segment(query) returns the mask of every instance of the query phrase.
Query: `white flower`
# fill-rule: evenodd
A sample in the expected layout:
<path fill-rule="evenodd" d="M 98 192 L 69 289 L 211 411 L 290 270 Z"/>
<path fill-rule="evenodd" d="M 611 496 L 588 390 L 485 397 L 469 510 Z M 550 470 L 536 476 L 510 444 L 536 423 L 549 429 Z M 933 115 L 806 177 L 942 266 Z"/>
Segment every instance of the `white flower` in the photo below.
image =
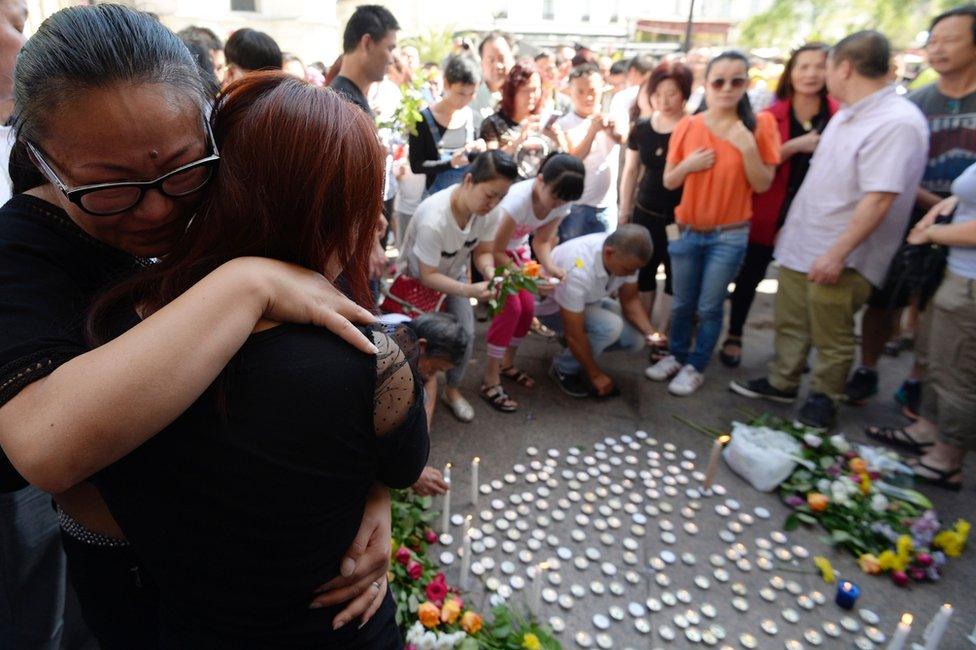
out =
<path fill-rule="evenodd" d="M 816 487 L 818 492 L 825 494 L 831 491 L 831 483 L 829 479 L 824 478 L 817 481 Z"/>
<path fill-rule="evenodd" d="M 417 643 L 418 650 L 436 650 L 437 636 L 432 632 L 429 631 L 424 633 Z"/>
<path fill-rule="evenodd" d="M 495 607 L 504 604 L 506 601 L 506 599 L 500 595 L 494 592 L 491 596 L 489 601 L 492 607 Z"/>
<path fill-rule="evenodd" d="M 804 433 L 803 438 L 804 442 L 809 446 L 815 448 L 819 447 L 823 441 L 821 437 L 815 434 L 811 433 Z"/>
<path fill-rule="evenodd" d="M 842 434 L 836 434 L 829 437 L 829 439 L 831 444 L 841 453 L 845 453 L 851 449 L 850 445 Z"/>
<path fill-rule="evenodd" d="M 437 641 L 435 645 L 435 650 L 452 650 L 454 647 L 454 641 L 451 635 L 442 635 Z"/>
<path fill-rule="evenodd" d="M 881 512 L 885 511 L 888 505 L 888 500 L 882 493 L 877 493 L 872 496 L 871 500 L 870 505 L 873 510 L 877 512 Z"/>

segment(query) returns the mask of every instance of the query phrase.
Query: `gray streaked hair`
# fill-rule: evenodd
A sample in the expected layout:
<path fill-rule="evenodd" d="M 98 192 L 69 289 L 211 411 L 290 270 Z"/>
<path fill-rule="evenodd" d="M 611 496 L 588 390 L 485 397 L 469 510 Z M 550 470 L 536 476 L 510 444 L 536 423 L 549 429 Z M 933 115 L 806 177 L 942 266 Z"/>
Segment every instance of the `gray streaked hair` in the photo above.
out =
<path fill-rule="evenodd" d="M 622 224 L 605 239 L 604 246 L 611 246 L 617 252 L 635 257 L 645 265 L 650 259 L 653 252 L 653 245 L 649 232 L 645 227 L 635 224 Z"/>
<path fill-rule="evenodd" d="M 469 335 L 460 324 L 458 320 L 454 315 L 442 312 L 429 312 L 421 315 L 405 324 L 413 330 L 418 339 L 426 339 L 426 347 L 423 356 L 432 356 L 450 359 L 456 366 L 462 363 L 469 340 Z"/>

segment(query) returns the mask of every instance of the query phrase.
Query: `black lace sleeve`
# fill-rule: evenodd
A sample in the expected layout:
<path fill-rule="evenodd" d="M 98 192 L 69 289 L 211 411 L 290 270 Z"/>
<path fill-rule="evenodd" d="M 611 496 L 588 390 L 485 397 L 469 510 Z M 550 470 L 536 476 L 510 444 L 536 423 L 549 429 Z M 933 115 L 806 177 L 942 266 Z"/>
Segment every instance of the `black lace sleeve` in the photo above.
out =
<path fill-rule="evenodd" d="M 429 452 L 429 443 L 423 393 L 423 384 L 417 373 L 419 351 L 415 335 L 406 327 L 400 326 L 395 328 L 379 328 L 371 335 L 378 350 L 376 357 L 376 381 L 374 411 L 374 427 L 379 449 L 379 480 L 391 488 L 408 488 L 418 479 L 426 463 Z"/>

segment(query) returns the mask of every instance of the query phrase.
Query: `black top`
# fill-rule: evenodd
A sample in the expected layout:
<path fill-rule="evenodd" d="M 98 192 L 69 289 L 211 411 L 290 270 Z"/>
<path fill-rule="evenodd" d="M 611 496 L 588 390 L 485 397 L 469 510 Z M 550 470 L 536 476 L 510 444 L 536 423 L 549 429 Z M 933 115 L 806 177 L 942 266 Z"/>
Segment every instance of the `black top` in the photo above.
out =
<path fill-rule="evenodd" d="M 425 186 L 429 189 L 434 182 L 438 174 L 453 168 L 450 159 L 442 160 L 439 145 L 445 131 L 447 127 L 437 122 L 430 108 L 426 106 L 421 112 L 424 119 L 420 120 L 416 125 L 416 135 L 409 134 L 409 161 L 412 173 L 426 175 Z M 437 130 L 437 134 L 431 131 L 431 122 Z"/>
<path fill-rule="evenodd" d="M 799 152 L 792 155 L 789 160 L 790 166 L 786 194 L 780 211 L 779 226 L 781 227 L 786 217 L 793 199 L 798 191 L 808 171 L 812 154 Z M 794 110 L 790 108 L 790 124 L 789 139 L 800 137 L 812 131 L 822 132 L 830 118 L 828 103 L 823 101 L 819 112 L 807 123 L 801 123 L 796 117 Z"/>
<path fill-rule="evenodd" d="M 337 75 L 330 84 L 331 88 L 342 95 L 348 100 L 357 105 L 371 117 L 373 114 L 366 97 L 358 86 L 351 80 L 341 75 Z"/>
<path fill-rule="evenodd" d="M 132 453 L 93 477 L 110 509 L 160 589 L 161 648 L 187 649 L 258 648 L 396 648 L 400 642 L 391 598 L 364 629 L 354 622 L 333 632 L 330 622 L 342 607 L 308 610 L 315 588 L 338 575 L 340 559 L 358 531 L 369 488 L 376 479 L 392 487 L 407 487 L 417 479 L 427 459 L 429 446 L 420 380 L 416 380 L 402 350 L 384 334 L 373 333 L 380 354 L 374 357 L 358 351 L 324 328 L 286 324 L 252 335 L 212 387 L 179 418 Z"/>
<path fill-rule="evenodd" d="M 671 133 L 659 133 L 652 127 L 650 118 L 641 118 L 636 121 L 630 131 L 627 144 L 628 149 L 638 151 L 641 162 L 645 169 L 636 196 L 637 205 L 645 210 L 664 216 L 672 217 L 682 195 L 682 189 L 668 190 L 663 186 L 663 176 Z"/>
<path fill-rule="evenodd" d="M 13 197 L 0 210 L 0 356 L 0 406 L 4 405 L 29 384 L 48 375 L 65 362 L 88 351 L 82 330 L 87 306 L 100 290 L 147 263 L 96 240 L 79 228 L 61 208 L 34 197 L 21 194 Z M 10 465 L 6 456 L 0 451 L 0 492 L 23 488 L 27 484 Z"/>

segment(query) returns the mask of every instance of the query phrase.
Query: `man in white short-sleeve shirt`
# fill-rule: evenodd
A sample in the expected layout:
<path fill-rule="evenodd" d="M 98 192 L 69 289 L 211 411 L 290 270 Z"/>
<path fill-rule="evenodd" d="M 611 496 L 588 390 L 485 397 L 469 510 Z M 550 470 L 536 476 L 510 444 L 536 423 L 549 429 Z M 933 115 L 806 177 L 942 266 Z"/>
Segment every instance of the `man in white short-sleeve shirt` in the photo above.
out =
<path fill-rule="evenodd" d="M 928 146 L 927 122 L 919 109 L 887 84 L 891 48 L 886 38 L 878 32 L 864 30 L 841 40 L 831 51 L 826 68 L 829 93 L 844 104 L 825 129 L 804 180 L 790 208 L 774 253 L 780 267 L 775 309 L 775 355 L 767 377 L 746 382 L 732 381 L 730 389 L 743 395 L 787 402 L 795 399 L 811 345 L 818 349 L 811 375 L 810 393 L 797 418 L 807 426 L 831 428 L 855 353 L 855 315 L 868 298 L 872 286 L 880 286 L 896 249 L 900 245 L 926 162 Z"/>
<path fill-rule="evenodd" d="M 584 64 L 572 69 L 569 76 L 570 95 L 573 105 L 573 111 L 557 120 L 556 124 L 565 133 L 569 146 L 568 153 L 582 159 L 586 171 L 583 194 L 574 204 L 559 228 L 560 241 L 564 242 L 576 237 L 597 232 L 606 232 L 612 220 L 615 224 L 616 196 L 615 185 L 621 135 L 615 131 L 614 120 L 609 116 L 601 113 L 599 101 L 604 83 L 597 67 L 592 64 Z"/>
<path fill-rule="evenodd" d="M 535 311 L 543 323 L 564 335 L 567 347 L 553 359 L 550 375 L 563 391 L 574 397 L 584 397 L 591 393 L 597 396 L 610 396 L 618 393 L 613 381 L 597 364 L 597 358 L 604 352 L 611 349 L 640 350 L 655 332 L 638 298 L 637 273 L 651 257 L 652 245 L 648 231 L 640 226 L 626 223 L 611 234 L 597 233 L 583 236 L 561 244 L 552 251 L 551 260 L 565 272 L 565 277 Z M 615 292 L 620 301 L 610 298 Z"/>

